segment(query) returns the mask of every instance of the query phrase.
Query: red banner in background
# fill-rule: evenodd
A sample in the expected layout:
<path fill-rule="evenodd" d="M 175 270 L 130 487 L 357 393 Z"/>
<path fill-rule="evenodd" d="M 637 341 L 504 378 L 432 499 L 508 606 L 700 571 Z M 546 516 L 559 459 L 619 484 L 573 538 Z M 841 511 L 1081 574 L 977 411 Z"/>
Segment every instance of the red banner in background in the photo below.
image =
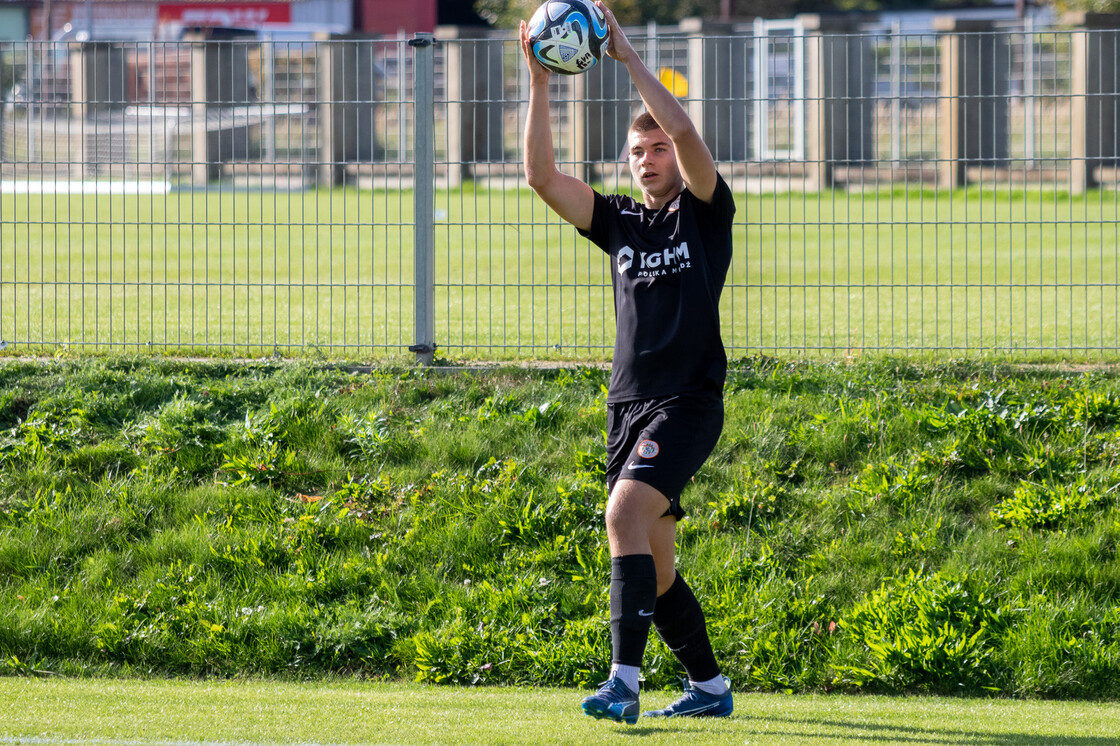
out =
<path fill-rule="evenodd" d="M 267 24 L 290 24 L 292 16 L 290 3 L 160 3 L 158 11 L 158 23 L 177 23 L 187 26 L 237 28 L 251 28 Z"/>

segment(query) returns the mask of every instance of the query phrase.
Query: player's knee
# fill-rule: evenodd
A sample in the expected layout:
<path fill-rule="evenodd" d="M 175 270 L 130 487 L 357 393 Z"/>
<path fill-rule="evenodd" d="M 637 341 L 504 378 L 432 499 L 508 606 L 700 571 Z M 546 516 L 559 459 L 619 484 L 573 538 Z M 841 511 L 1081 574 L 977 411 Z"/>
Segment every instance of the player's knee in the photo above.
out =
<path fill-rule="evenodd" d="M 604 516 L 606 526 L 609 532 L 617 533 L 626 531 L 627 527 L 633 523 L 633 517 L 627 509 L 623 501 L 610 499 L 607 504 Z"/>

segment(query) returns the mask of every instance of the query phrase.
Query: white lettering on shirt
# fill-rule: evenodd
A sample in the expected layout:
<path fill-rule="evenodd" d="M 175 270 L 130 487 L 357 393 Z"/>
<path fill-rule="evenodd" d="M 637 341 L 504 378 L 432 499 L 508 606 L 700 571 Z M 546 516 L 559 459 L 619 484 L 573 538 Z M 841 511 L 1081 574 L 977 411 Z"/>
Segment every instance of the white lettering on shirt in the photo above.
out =
<path fill-rule="evenodd" d="M 647 252 L 639 252 L 636 257 L 633 249 L 625 245 L 618 253 L 618 272 L 623 274 L 634 265 L 636 259 L 638 267 L 637 277 L 655 277 L 678 273 L 682 270 L 691 268 L 690 255 L 686 241 L 676 246 L 667 248 L 661 251 Z"/>

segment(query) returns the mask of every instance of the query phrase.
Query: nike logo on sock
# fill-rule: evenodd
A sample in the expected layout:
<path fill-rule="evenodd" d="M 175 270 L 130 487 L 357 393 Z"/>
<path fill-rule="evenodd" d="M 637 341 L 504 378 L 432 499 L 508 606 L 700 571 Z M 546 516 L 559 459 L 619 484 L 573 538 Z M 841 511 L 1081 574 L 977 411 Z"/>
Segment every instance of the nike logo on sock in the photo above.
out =
<path fill-rule="evenodd" d="M 649 617 L 651 616 L 655 613 L 652 611 L 647 612 L 643 610 L 638 610 L 638 615 L 644 617 Z"/>

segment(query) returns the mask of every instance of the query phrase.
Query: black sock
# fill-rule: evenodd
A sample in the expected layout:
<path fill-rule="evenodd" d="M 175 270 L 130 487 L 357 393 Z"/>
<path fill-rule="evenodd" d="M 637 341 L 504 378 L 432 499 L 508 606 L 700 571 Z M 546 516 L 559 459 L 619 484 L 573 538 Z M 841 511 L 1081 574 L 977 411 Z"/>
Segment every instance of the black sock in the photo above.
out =
<path fill-rule="evenodd" d="M 613 558 L 610 588 L 610 613 L 612 644 L 612 663 L 640 667 L 655 611 L 657 585 L 655 564 L 652 555 L 628 555 Z"/>
<path fill-rule="evenodd" d="M 699 603 L 683 577 L 678 573 L 674 582 L 668 591 L 657 599 L 653 621 L 658 634 L 685 668 L 690 680 L 700 682 L 711 680 L 720 674 L 720 669 L 716 661 L 707 632 L 705 618 Z"/>

